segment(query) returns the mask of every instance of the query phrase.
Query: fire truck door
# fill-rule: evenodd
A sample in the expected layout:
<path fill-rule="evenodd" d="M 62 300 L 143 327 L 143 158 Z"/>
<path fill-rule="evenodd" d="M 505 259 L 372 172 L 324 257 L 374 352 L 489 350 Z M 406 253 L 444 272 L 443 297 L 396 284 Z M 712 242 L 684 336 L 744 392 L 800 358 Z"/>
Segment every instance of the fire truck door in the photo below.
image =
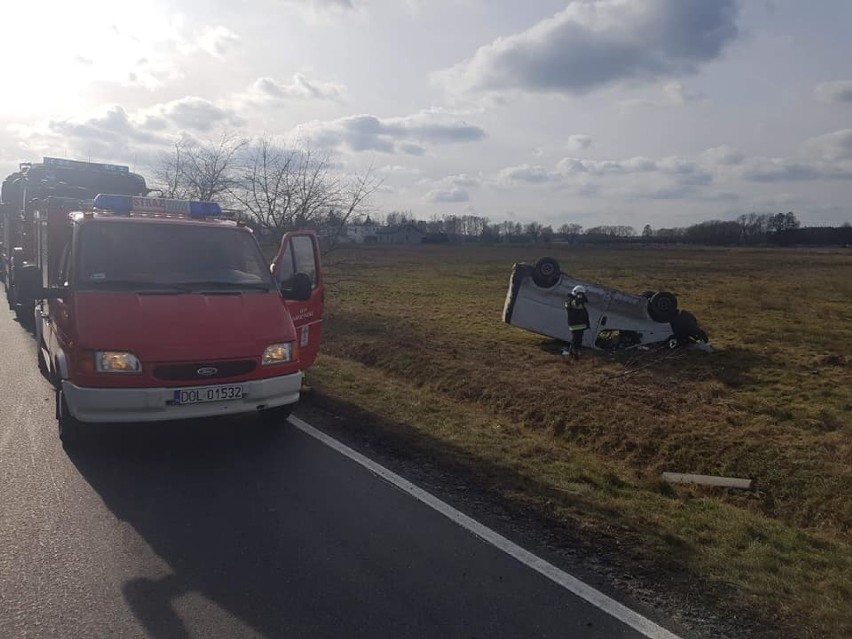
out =
<path fill-rule="evenodd" d="M 311 231 L 299 231 L 285 234 L 272 267 L 273 275 L 284 297 L 284 302 L 290 314 L 296 329 L 301 365 L 303 370 L 312 365 L 318 354 L 322 329 L 324 294 L 323 278 L 318 241 L 316 235 Z M 293 299 L 301 285 L 304 285 L 307 299 Z M 310 287 L 309 292 L 304 278 L 309 279 Z"/>

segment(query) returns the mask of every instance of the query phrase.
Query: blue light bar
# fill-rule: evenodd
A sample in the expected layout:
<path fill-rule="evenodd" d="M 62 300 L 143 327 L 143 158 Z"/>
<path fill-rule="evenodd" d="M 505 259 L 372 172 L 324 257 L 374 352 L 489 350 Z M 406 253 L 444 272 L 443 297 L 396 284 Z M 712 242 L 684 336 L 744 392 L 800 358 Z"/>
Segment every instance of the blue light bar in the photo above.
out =
<path fill-rule="evenodd" d="M 190 215 L 193 217 L 203 218 L 204 217 L 221 217 L 222 213 L 220 205 L 214 202 L 190 201 Z"/>
<path fill-rule="evenodd" d="M 133 209 L 132 200 L 131 196 L 104 194 L 99 194 L 94 198 L 93 206 L 95 209 L 106 210 L 119 214 L 129 214 Z"/>
<path fill-rule="evenodd" d="M 94 200 L 94 208 L 126 215 L 132 212 L 160 213 L 166 215 L 172 215 L 189 216 L 195 218 L 213 218 L 223 216 L 219 203 L 196 201 L 130 196 L 125 195 L 99 194 Z"/>

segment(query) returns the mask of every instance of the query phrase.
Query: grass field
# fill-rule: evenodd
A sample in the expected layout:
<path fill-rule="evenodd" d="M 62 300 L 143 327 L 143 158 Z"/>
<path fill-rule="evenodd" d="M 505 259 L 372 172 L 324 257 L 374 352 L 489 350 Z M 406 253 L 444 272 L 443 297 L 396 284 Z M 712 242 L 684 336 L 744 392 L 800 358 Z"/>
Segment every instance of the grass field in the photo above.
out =
<path fill-rule="evenodd" d="M 734 613 L 744 610 L 781 625 L 791 637 L 852 636 L 852 253 L 847 250 L 711 249 L 677 247 L 581 248 L 531 247 L 420 247 L 413 249 L 355 249 L 331 255 L 328 266 L 327 320 L 321 358 L 308 376 L 321 397 L 371 413 L 380 427 L 448 462 L 468 469 L 484 487 L 565 524 L 587 538 L 618 546 L 633 567 L 720 593 L 716 604 Z M 693 312 L 713 340 L 714 354 L 680 353 L 656 360 L 631 361 L 631 356 L 592 355 L 575 364 L 556 355 L 551 340 L 502 324 L 501 313 L 513 262 L 531 261 L 550 254 L 572 275 L 628 291 L 667 290 L 678 293 L 680 306 Z M 753 478 L 754 492 L 672 486 L 659 479 L 663 470 Z"/>

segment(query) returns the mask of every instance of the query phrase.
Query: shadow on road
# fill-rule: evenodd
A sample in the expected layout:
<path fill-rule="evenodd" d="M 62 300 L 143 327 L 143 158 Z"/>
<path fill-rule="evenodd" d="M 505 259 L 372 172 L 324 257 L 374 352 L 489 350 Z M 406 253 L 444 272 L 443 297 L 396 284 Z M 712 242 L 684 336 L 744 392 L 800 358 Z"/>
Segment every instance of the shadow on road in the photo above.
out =
<path fill-rule="evenodd" d="M 88 425 L 85 438 L 66 452 L 86 480 L 94 487 L 117 518 L 130 523 L 156 554 L 168 563 L 173 573 L 159 579 L 135 578 L 124 583 L 123 591 L 126 602 L 153 638 L 193 637 L 175 610 L 175 599 L 195 591 L 239 619 L 238 627 L 250 626 L 263 636 L 279 636 L 285 627 L 298 633 L 317 624 L 318 612 L 305 605 L 293 606 L 293 587 L 308 587 L 301 578 L 314 568 L 305 556 L 305 520 L 310 520 L 313 508 L 303 500 L 321 497 L 322 491 L 302 491 L 300 478 L 309 470 L 288 424 L 272 430 L 255 419 L 243 418 L 178 423 L 131 425 Z M 334 624 L 317 633 L 321 636 L 333 636 Z"/>

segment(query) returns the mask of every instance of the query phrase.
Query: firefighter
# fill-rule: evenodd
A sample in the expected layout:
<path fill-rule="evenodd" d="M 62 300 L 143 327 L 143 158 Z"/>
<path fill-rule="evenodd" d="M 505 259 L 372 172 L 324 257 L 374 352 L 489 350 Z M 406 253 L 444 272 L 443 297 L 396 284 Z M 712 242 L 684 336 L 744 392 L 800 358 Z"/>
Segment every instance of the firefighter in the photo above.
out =
<path fill-rule="evenodd" d="M 569 330 L 571 332 L 572 340 L 567 351 L 563 351 L 563 354 L 569 355 L 575 360 L 579 360 L 579 354 L 582 343 L 584 331 L 589 328 L 589 316 L 585 305 L 587 301 L 586 290 L 583 285 L 578 285 L 573 288 L 571 293 L 565 301 L 565 305 Z"/>

